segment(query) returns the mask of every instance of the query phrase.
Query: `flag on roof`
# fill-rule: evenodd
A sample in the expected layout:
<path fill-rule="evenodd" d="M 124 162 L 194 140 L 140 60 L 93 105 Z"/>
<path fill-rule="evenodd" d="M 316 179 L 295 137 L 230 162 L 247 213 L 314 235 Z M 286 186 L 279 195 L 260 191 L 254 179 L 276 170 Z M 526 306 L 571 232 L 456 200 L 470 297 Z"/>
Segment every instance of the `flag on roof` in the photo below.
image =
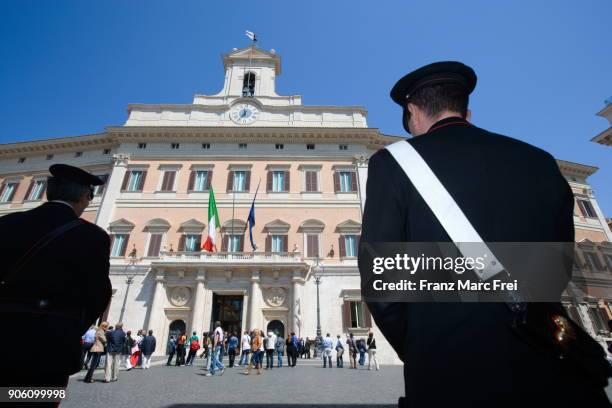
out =
<path fill-rule="evenodd" d="M 247 30 L 245 34 L 246 34 L 246 36 L 254 42 L 257 42 L 257 38 L 255 34 L 255 33 L 252 32 Z"/>

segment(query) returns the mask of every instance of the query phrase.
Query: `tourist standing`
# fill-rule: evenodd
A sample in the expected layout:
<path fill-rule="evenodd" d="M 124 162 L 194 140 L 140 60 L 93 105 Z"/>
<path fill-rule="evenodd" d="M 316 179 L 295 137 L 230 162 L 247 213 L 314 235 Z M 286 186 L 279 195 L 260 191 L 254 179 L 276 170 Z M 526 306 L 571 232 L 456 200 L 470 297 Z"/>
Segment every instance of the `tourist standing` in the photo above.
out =
<path fill-rule="evenodd" d="M 126 334 L 122 329 L 123 324 L 120 322 L 115 325 L 115 329 L 113 331 L 109 331 L 110 335 L 108 337 L 105 372 L 105 382 L 117 381 L 120 362 L 120 355 L 123 349 L 126 338 Z"/>
<path fill-rule="evenodd" d="M 82 368 L 88 369 L 88 363 L 91 359 L 91 353 L 89 352 L 95 341 L 96 326 L 92 325 L 82 337 L 81 356 L 81 362 Z"/>
<path fill-rule="evenodd" d="M 230 368 L 234 367 L 234 365 L 236 353 L 238 346 L 239 341 L 237 337 L 235 332 L 232 332 L 228 340 L 227 344 L 228 350 L 229 366 Z"/>
<path fill-rule="evenodd" d="M 335 348 L 336 352 L 337 368 L 343 368 L 343 358 L 344 348 L 342 344 L 341 337 L 340 335 L 337 335 L 337 338 Z"/>
<path fill-rule="evenodd" d="M 125 367 L 127 372 L 132 369 L 131 361 L 130 363 L 131 350 L 135 342 L 135 341 L 131 336 L 131 331 L 127 331 L 126 337 L 121 353 L 121 364 Z"/>
<path fill-rule="evenodd" d="M 84 380 L 84 382 L 88 383 L 92 383 L 94 382 L 92 378 L 94 370 L 96 369 L 100 361 L 101 356 L 104 352 L 106 343 L 107 342 L 106 338 L 105 333 L 108 327 L 108 322 L 103 322 L 96 331 L 94 343 L 89 352 L 93 355 L 89 365 L 88 371 Z"/>
<path fill-rule="evenodd" d="M 366 344 L 364 339 L 361 338 L 357 340 L 357 349 L 359 353 L 359 364 L 360 366 L 364 366 L 365 362 Z"/>
<path fill-rule="evenodd" d="M 143 357 L 143 369 L 149 369 L 150 367 L 151 356 L 154 352 L 156 348 L 156 339 L 153 335 L 153 331 L 149 329 L 148 335 L 143 338 L 141 349 Z"/>
<path fill-rule="evenodd" d="M 263 341 L 259 329 L 254 329 L 252 338 L 251 347 L 253 351 L 250 364 L 248 364 L 247 369 L 244 373 L 245 375 L 249 375 L 252 367 L 256 367 L 257 371 L 257 374 L 261 374 L 260 362 L 262 355 L 260 349 L 263 345 Z"/>
<path fill-rule="evenodd" d="M 167 347 L 167 353 L 169 356 L 166 365 L 170 367 L 172 359 L 175 355 L 176 353 L 176 340 L 174 336 L 170 336 L 170 339 L 168 340 Z"/>
<path fill-rule="evenodd" d="M 349 350 L 349 354 L 350 368 L 355 369 L 357 369 L 357 363 L 356 359 L 357 349 L 356 341 L 352 332 L 350 332 L 346 342 Z"/>
<path fill-rule="evenodd" d="M 223 352 L 224 334 L 220 321 L 215 321 L 215 330 L 213 336 L 213 344 L 212 361 L 209 373 L 205 374 L 208 376 L 211 376 L 215 374 L 216 370 L 219 369 L 219 375 L 222 376 L 225 371 L 225 367 L 220 360 L 220 354 Z"/>
<path fill-rule="evenodd" d="M 266 362 L 266 369 L 272 369 L 273 367 L 274 356 L 276 345 L 277 336 L 271 331 L 268 334 L 265 344 Z"/>
<path fill-rule="evenodd" d="M 185 348 L 187 339 L 184 331 L 182 331 L 178 338 L 177 343 L 177 351 L 176 366 L 184 366 L 185 364 Z"/>
<path fill-rule="evenodd" d="M 373 361 L 375 365 L 375 368 L 378 372 L 379 368 L 379 365 L 376 358 L 376 341 L 373 336 L 373 332 L 369 332 L 367 341 L 368 363 L 368 370 L 372 370 L 371 365 Z"/>
<path fill-rule="evenodd" d="M 285 347 L 285 339 L 279 335 L 276 340 L 275 349 L 277 357 L 277 367 L 282 367 L 282 359 Z"/>
<path fill-rule="evenodd" d="M 329 333 L 327 333 L 325 338 L 323 338 L 322 344 L 323 352 L 323 356 L 324 368 L 326 367 L 326 363 L 329 362 L 329 368 L 332 368 L 332 359 L 331 361 L 332 354 L 332 350 L 334 346 L 334 342 Z"/>
<path fill-rule="evenodd" d="M 249 356 L 251 349 L 251 337 L 248 332 L 249 331 L 245 330 L 241 338 L 241 357 L 239 362 L 239 366 L 249 365 Z"/>

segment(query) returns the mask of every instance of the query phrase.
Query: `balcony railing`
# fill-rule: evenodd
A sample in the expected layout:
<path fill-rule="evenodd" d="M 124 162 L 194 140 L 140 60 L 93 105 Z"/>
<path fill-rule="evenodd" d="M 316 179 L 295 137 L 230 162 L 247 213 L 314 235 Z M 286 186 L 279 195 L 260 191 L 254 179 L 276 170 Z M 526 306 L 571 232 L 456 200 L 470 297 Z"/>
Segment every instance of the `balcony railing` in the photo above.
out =
<path fill-rule="evenodd" d="M 165 251 L 160 253 L 159 260 L 170 262 L 210 262 L 217 263 L 221 262 L 234 263 L 300 263 L 304 261 L 303 260 L 300 252 L 207 252 Z"/>

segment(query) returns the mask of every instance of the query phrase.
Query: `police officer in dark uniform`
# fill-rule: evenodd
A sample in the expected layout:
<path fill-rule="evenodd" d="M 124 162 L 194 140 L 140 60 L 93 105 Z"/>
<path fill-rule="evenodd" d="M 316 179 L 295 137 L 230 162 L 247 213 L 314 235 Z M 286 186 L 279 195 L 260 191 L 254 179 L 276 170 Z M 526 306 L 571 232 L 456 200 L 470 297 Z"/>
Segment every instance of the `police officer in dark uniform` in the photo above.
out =
<path fill-rule="evenodd" d="M 106 308 L 112 295 L 109 274 L 110 241 L 108 234 L 97 226 L 79 218 L 93 198 L 93 186 L 104 184 L 99 178 L 79 168 L 62 164 L 51 165 L 47 186 L 47 202 L 31 210 L 10 214 L 0 218 L 0 234 L 3 238 L 0 253 L 3 264 L 0 274 L 0 323 L 2 330 L 0 337 L 0 363 L 3 369 L 1 386 L 66 386 L 69 375 L 82 369 L 80 337 Z"/>
<path fill-rule="evenodd" d="M 469 122 L 468 99 L 476 84 L 476 74 L 470 67 L 458 62 L 440 62 L 425 66 L 401 78 L 391 91 L 391 98 L 403 108 L 403 126 L 414 138 L 407 140 L 429 165 L 485 242 L 574 242 L 573 210 L 574 204 L 572 191 L 549 153 L 524 142 L 481 129 Z M 600 382 L 592 381 L 578 365 L 568 370 L 568 365 L 533 348 L 510 329 L 511 311 L 504 303 L 435 303 L 367 302 L 377 324 L 404 363 L 405 399 L 400 399 L 400 405 L 412 407 L 474 407 L 529 406 L 537 402 L 543 406 L 609 406 Z M 450 237 L 387 149 L 382 149 L 370 158 L 361 242 L 451 242 Z M 359 260 L 363 291 L 372 271 L 365 263 L 360 249 Z M 571 264 L 562 273 L 571 274 Z"/>

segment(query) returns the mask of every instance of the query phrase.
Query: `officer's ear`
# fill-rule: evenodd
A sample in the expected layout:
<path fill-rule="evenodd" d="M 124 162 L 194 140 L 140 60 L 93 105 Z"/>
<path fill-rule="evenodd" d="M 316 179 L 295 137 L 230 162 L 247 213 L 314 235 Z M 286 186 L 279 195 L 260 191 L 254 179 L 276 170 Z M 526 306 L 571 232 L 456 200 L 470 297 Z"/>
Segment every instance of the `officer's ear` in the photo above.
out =
<path fill-rule="evenodd" d="M 470 109 L 467 109 L 467 111 L 466 115 L 465 120 L 469 122 L 471 119 L 472 113 Z"/>

